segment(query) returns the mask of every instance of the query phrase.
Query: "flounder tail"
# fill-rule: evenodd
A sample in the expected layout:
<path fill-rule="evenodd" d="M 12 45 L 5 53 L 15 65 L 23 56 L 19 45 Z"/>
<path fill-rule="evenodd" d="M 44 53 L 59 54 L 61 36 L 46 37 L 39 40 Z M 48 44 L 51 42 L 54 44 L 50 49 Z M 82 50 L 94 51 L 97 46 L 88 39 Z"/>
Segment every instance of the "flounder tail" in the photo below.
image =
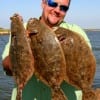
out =
<path fill-rule="evenodd" d="M 24 87 L 24 84 L 19 84 L 21 85 L 17 86 L 17 93 L 16 100 L 22 100 L 22 91 Z"/>
<path fill-rule="evenodd" d="M 64 93 L 60 87 L 55 87 L 53 88 L 52 88 L 51 92 L 52 90 L 52 100 L 68 100 Z"/>
<path fill-rule="evenodd" d="M 83 100 L 95 100 L 99 100 L 100 98 L 98 99 L 97 98 L 97 97 L 94 90 L 92 89 L 83 89 Z"/>

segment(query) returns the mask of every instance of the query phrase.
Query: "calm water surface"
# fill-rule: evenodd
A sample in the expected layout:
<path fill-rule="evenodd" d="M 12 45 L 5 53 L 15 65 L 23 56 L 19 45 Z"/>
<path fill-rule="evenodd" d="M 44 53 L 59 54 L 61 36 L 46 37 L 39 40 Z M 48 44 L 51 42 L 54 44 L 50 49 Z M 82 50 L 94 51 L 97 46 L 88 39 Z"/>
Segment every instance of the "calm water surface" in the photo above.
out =
<path fill-rule="evenodd" d="M 1 57 L 1 55 L 3 51 L 4 47 L 8 40 L 9 35 L 0 35 L 0 100 L 10 100 L 10 98 L 13 86 L 14 86 L 14 83 L 12 77 L 11 77 L 4 75 L 4 72 L 2 68 Z M 96 32 L 88 31 L 87 30 L 87 34 L 90 39 L 93 49 L 94 54 L 96 58 L 97 63 L 97 67 L 94 81 L 93 86 L 93 87 L 97 88 L 95 87 L 99 87 L 100 89 L 100 32 L 98 31 L 99 32 L 94 31 Z"/>

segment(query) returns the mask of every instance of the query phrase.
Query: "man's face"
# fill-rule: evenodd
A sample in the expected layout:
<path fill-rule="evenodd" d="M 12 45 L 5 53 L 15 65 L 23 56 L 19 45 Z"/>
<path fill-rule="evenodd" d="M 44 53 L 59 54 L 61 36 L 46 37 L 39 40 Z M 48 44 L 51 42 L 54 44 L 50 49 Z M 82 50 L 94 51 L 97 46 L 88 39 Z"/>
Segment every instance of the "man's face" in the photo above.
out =
<path fill-rule="evenodd" d="M 45 22 L 43 23 L 45 23 L 49 26 L 52 27 L 58 25 L 64 18 L 67 11 L 66 9 L 68 9 L 65 7 L 68 7 L 69 1 L 70 0 L 48 0 L 48 2 L 42 2 L 42 6 L 43 10 L 42 19 L 44 20 L 41 20 Z"/>

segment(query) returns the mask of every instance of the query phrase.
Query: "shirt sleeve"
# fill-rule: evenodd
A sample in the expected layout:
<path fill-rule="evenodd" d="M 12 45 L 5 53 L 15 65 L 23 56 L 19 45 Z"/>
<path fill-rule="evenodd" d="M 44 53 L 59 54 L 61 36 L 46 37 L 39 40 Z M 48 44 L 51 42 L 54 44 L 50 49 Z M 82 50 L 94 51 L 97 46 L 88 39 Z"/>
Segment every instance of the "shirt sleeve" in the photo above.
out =
<path fill-rule="evenodd" d="M 68 29 L 75 32 L 83 37 L 88 45 L 89 45 L 90 49 L 91 47 L 92 49 L 90 41 L 87 35 L 84 30 L 77 25 L 73 24 L 69 24 L 65 22 L 64 22 L 59 26 L 67 29 Z"/>
<path fill-rule="evenodd" d="M 11 34 L 9 37 L 9 40 L 7 44 L 5 45 L 4 50 L 2 54 L 2 60 L 6 58 L 9 54 L 9 51 L 11 39 Z"/>

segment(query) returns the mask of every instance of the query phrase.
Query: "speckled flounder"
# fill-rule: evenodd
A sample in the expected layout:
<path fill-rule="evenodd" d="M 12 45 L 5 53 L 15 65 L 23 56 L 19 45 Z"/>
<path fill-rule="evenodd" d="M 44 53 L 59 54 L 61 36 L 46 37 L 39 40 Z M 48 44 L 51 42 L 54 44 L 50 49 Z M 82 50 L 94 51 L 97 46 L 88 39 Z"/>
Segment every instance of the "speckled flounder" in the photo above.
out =
<path fill-rule="evenodd" d="M 74 32 L 67 29 L 66 29 L 59 27 L 56 31 L 55 29 L 55 33 L 59 40 L 62 46 L 64 54 L 65 54 L 66 64 L 66 80 L 68 83 L 73 85 L 78 88 L 83 90 L 83 100 L 96 100 L 96 97 L 91 88 L 93 81 L 95 73 L 96 67 L 96 61 L 92 51 L 84 39 L 79 34 Z"/>
<path fill-rule="evenodd" d="M 27 25 L 27 29 L 30 33 L 31 42 L 31 46 L 35 60 L 35 73 L 38 78 L 46 84 L 51 87 L 52 93 L 52 100 L 67 100 L 67 98 L 64 94 L 60 87 L 60 85 L 64 79 L 66 71 L 65 73 L 66 66 L 65 59 L 65 58 L 60 44 L 56 36 L 53 31 L 49 29 L 45 26 L 38 20 L 35 18 L 30 18 L 30 20 L 29 20 Z"/>
<path fill-rule="evenodd" d="M 32 65 L 34 65 L 32 52 L 30 46 L 29 39 L 27 38 L 25 30 L 23 26 L 23 23 L 19 15 L 18 14 L 14 14 L 11 18 L 11 38 L 10 53 L 11 62 L 13 75 L 18 88 L 17 89 L 17 95 L 16 100 L 22 100 L 22 90 L 26 84 L 29 79 L 30 79 L 33 74 L 34 70 L 34 66 Z"/>

